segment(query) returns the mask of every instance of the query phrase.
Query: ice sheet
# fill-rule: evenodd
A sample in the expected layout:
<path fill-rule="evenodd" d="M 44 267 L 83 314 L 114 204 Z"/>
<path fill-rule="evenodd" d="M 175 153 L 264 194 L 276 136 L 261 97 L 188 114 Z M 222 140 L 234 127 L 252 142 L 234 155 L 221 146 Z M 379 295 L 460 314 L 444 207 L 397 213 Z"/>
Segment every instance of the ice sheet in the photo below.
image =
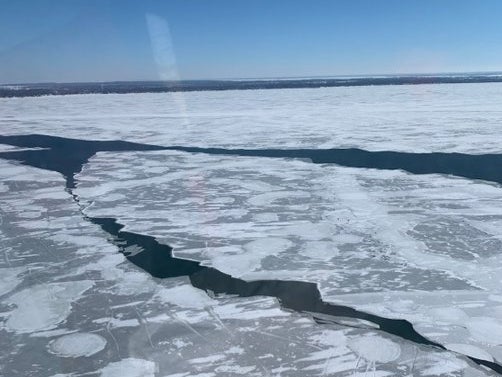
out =
<path fill-rule="evenodd" d="M 291 279 L 317 282 L 325 299 L 412 323 L 420 333 L 452 349 L 450 353 L 417 346 L 369 328 L 315 324 L 309 317 L 281 310 L 275 300 L 260 298 L 210 297 L 190 286 L 185 278 L 157 280 L 126 262 L 100 229 L 84 220 L 58 174 L 0 161 L 0 349 L 0 370 L 8 375 L 67 376 L 90 373 L 108 376 L 142 369 L 155 376 L 278 375 L 375 375 L 484 375 L 490 372 L 472 366 L 461 354 L 501 361 L 502 299 L 499 256 L 501 241 L 500 187 L 486 183 L 441 176 L 414 176 L 403 173 L 321 166 L 295 161 L 162 153 L 98 154 L 80 176 L 78 192 L 88 214 L 117 217 L 129 230 L 152 235 L 175 247 L 176 256 L 198 260 L 245 279 Z M 502 84 L 471 84 L 147 94 L 60 96 L 0 99 L 2 134 L 41 133 L 86 139 L 119 139 L 164 145 L 258 148 L 321 148 L 344 147 L 415 152 L 500 153 L 499 133 Z M 93 334 L 106 340 L 103 352 L 72 352 L 72 334 Z M 40 306 L 41 318 L 30 321 L 32 309 Z M 0 152 L 20 150 L 0 144 Z"/>
<path fill-rule="evenodd" d="M 257 148 L 318 148 L 357 147 L 372 150 L 396 150 L 410 152 L 425 151 L 429 152 L 450 151 L 474 153 L 502 152 L 498 137 L 502 114 L 500 106 L 502 98 L 502 83 L 485 83 L 481 84 L 453 84 L 323 88 L 317 89 L 300 89 L 191 92 L 181 93 L 82 95 L 0 99 L 0 128 L 3 133 L 17 134 L 40 133 L 86 139 L 119 139 L 164 145 L 182 145 Z"/>
<path fill-rule="evenodd" d="M 307 315 L 281 310 L 276 300 L 262 297 L 241 298 L 221 296 L 212 298 L 191 286 L 186 278 L 156 280 L 127 262 L 99 228 L 84 220 L 78 207 L 64 188 L 64 179 L 57 174 L 0 160 L 0 177 L 7 188 L 0 196 L 3 220 L 0 225 L 1 249 L 0 268 L 16 280 L 0 299 L 0 363 L 2 372 L 9 376 L 72 376 L 89 374 L 105 376 L 207 376 L 212 375 L 283 376 L 328 375 L 353 376 L 373 367 L 375 375 L 407 376 L 415 371 L 446 371 L 473 376 L 492 375 L 489 371 L 479 368 L 460 355 L 414 344 L 376 330 L 335 325 L 318 325 Z M 32 326 L 20 329 L 8 324 L 22 311 L 29 315 L 26 303 L 33 299 L 41 301 L 31 311 Z M 371 355 L 356 339 L 367 339 L 388 346 L 393 355 Z M 36 316 L 55 305 L 58 319 L 39 326 Z"/>
<path fill-rule="evenodd" d="M 324 299 L 388 317 L 408 319 L 427 337 L 443 344 L 463 344 L 478 348 L 498 360 L 502 359 L 500 310 L 501 304 L 495 297 L 502 297 L 501 231 L 496 225 L 502 220 L 501 199 L 502 190 L 497 185 L 440 175 L 414 175 L 399 171 L 385 171 L 339 167 L 334 165 L 319 165 L 297 160 L 220 156 L 174 152 L 133 152 L 117 154 L 99 152 L 77 177 L 76 194 L 90 216 L 114 216 L 131 231 L 150 235 L 174 247 L 174 255 L 199 261 L 231 275 L 249 280 L 264 279 L 302 280 L 318 283 Z M 114 201 L 100 200 L 112 196 Z"/>

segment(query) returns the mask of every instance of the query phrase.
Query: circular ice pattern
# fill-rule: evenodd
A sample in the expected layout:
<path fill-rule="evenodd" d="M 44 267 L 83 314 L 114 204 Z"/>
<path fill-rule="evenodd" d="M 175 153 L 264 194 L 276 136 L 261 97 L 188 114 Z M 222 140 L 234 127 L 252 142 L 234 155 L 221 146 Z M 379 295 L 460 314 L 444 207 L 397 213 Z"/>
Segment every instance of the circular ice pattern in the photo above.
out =
<path fill-rule="evenodd" d="M 105 339 L 99 335 L 88 333 L 74 333 L 72 334 L 64 335 L 49 343 L 49 352 L 61 357 L 88 357 L 97 353 L 104 349 L 107 343 Z"/>

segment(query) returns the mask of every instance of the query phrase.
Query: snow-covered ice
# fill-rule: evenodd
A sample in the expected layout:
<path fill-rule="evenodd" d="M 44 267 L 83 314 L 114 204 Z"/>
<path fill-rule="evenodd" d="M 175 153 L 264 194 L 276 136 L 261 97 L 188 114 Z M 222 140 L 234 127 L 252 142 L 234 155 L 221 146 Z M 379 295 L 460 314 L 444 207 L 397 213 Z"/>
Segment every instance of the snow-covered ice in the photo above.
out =
<path fill-rule="evenodd" d="M 100 372 L 100 377 L 155 377 L 155 373 L 156 367 L 154 362 L 148 360 L 133 358 L 127 358 L 117 362 L 113 362 L 104 367 Z"/>
<path fill-rule="evenodd" d="M 97 226 L 84 220 L 77 205 L 64 189 L 64 180 L 59 174 L 0 160 L 0 176 L 7 189 L 0 194 L 2 221 L 0 227 L 1 248 L 0 269 L 11 272 L 14 281 L 0 298 L 0 339 L 2 372 L 10 376 L 72 376 L 89 373 L 104 376 L 146 376 L 243 375 L 254 376 L 357 375 L 372 367 L 377 375 L 407 376 L 415 370 L 424 375 L 437 375 L 437 370 L 474 376 L 490 375 L 489 371 L 478 367 L 461 355 L 415 344 L 370 328 L 349 327 L 335 324 L 319 326 L 309 316 L 282 310 L 273 298 L 256 297 L 242 298 L 221 296 L 211 297 L 191 286 L 186 278 L 155 279 L 128 263 Z M 372 355 L 365 342 L 359 338 L 387 345 L 392 353 Z M 33 216 L 23 216 L 28 212 L 33 212 Z"/>
<path fill-rule="evenodd" d="M 421 334 L 442 344 L 465 344 L 479 348 L 496 359 L 502 359 L 500 303 L 490 297 L 502 295 L 501 231 L 496 224 L 502 220 L 501 199 L 502 190 L 495 184 L 441 175 L 415 175 L 403 172 L 319 165 L 297 160 L 207 155 L 168 151 L 161 152 L 97 153 L 78 176 L 76 193 L 89 216 L 117 217 L 127 230 L 150 235 L 174 247 L 174 254 L 182 258 L 197 260 L 231 275 L 248 280 L 267 279 L 303 280 L 317 283 L 325 300 L 396 319 L 405 318 L 417 326 Z M 114 201 L 100 200 L 112 196 Z"/>
<path fill-rule="evenodd" d="M 393 342 L 388 341 L 387 339 L 376 336 L 362 336 L 364 337 L 357 338 L 349 342 L 348 346 L 361 357 L 367 361 L 375 363 L 377 362 L 382 363 L 386 363 L 391 362 L 399 358 L 401 350 L 400 347 Z"/>
<path fill-rule="evenodd" d="M 54 340 L 49 343 L 49 350 L 50 352 L 62 357 L 83 357 L 81 356 L 89 357 L 101 351 L 105 348 L 107 342 L 103 337 L 96 334 L 88 333 L 71 333 L 73 334 L 64 335 Z"/>
<path fill-rule="evenodd" d="M 356 147 L 372 150 L 394 150 L 410 152 L 463 152 L 474 153 L 501 152 L 502 148 L 498 138 L 502 116 L 502 82 L 477 84 L 405 85 L 392 86 L 226 91 L 163 93 L 50 96 L 27 98 L 0 98 L 0 128 L 3 134 L 23 134 L 40 133 L 84 139 L 118 139 L 163 145 L 210 146 L 256 148 L 319 148 Z"/>
<path fill-rule="evenodd" d="M 297 160 L 160 152 L 97 153 L 77 176 L 79 207 L 64 187 L 64 178 L 58 173 L 33 168 L 0 159 L 0 348 L 0 375 L 73 376 L 89 374 L 105 376 L 204 376 L 237 375 L 260 376 L 368 375 L 379 376 L 471 376 L 494 375 L 490 370 L 476 366 L 463 355 L 496 362 L 502 361 L 502 277 L 501 188 L 496 184 L 442 175 L 414 175 L 399 171 L 387 171 L 314 164 Z M 161 145 L 256 148 L 330 148 L 343 147 L 414 152 L 500 153 L 499 126 L 502 120 L 502 84 L 442 85 L 110 95 L 87 95 L 0 99 L 0 126 L 3 135 L 40 133 L 85 139 L 117 139 Z M 317 282 L 324 300 L 391 318 L 407 319 L 420 334 L 445 346 L 449 351 L 418 345 L 384 333 L 361 321 L 346 319 L 322 326 L 306 314 L 283 310 L 273 297 L 210 296 L 190 285 L 189 278 L 156 279 L 126 261 L 104 231 L 83 218 L 81 211 L 91 216 L 114 217 L 130 231 L 155 237 L 160 242 L 173 246 L 175 256 L 198 261 L 245 280 L 268 279 L 297 280 Z M 13 152 L 22 149 L 1 144 L 0 152 Z"/>
<path fill-rule="evenodd" d="M 67 317 L 71 309 L 71 303 L 77 300 L 80 295 L 92 286 L 93 282 L 86 280 L 60 283 L 56 283 L 37 285 L 18 292 L 8 297 L 5 302 L 15 305 L 16 308 L 9 314 L 5 325 L 8 330 L 25 333 L 47 330 L 54 328 Z"/>
<path fill-rule="evenodd" d="M 8 189 L 0 194 L 2 255 L 0 269 L 11 272 L 13 280 L 0 299 L 0 364 L 5 375 L 70 376 L 89 373 L 103 376 L 236 375 L 261 376 L 265 374 L 298 376 L 327 374 L 352 375 L 368 368 L 366 361 L 358 361 L 362 356 L 347 345 L 362 337 L 378 337 L 400 351 L 400 357 L 390 362 L 370 361 L 378 374 L 408 375 L 412 370 L 435 370 L 452 358 L 456 360 L 454 372 L 480 376 L 491 374 L 465 361 L 463 356 L 421 346 L 369 329 L 360 329 L 338 325 L 320 326 L 307 316 L 281 310 L 273 298 L 210 297 L 189 285 L 185 278 L 158 280 L 128 263 L 98 227 L 84 220 L 77 205 L 65 191 L 63 178 L 57 174 L 0 160 L 0 177 Z M 22 216 L 30 211 L 39 216 Z M 47 192 L 52 192 L 51 199 L 47 199 Z"/>

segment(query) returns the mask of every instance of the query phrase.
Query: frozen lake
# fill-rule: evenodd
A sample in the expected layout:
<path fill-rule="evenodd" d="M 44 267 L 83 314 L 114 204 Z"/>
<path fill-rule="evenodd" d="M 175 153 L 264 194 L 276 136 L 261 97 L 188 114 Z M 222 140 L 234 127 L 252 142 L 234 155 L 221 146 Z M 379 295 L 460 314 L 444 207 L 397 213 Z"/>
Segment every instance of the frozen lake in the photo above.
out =
<path fill-rule="evenodd" d="M 0 375 L 75 376 L 90 374 L 106 376 L 304 376 L 308 375 L 441 376 L 497 375 L 502 358 L 502 193 L 499 174 L 502 84 L 437 85 L 143 94 L 58 96 L 0 99 L 0 130 L 0 148 L 0 345 Z M 426 342 L 401 329 L 393 330 L 394 320 L 405 320 Z M 359 148 L 365 157 L 340 157 L 345 148 Z M 301 291 L 309 283 L 320 292 L 316 304 L 308 304 L 312 290 Z M 329 148 L 329 159 L 311 161 L 308 156 Z M 337 313 L 319 308 L 355 308 L 357 315 Z M 30 134 L 50 135 L 79 140 L 14 136 Z M 180 263 L 173 271 L 162 275 L 163 263 Z M 80 140 L 120 140 L 132 143 L 85 143 Z M 212 279 L 226 276 L 218 286 Z M 388 155 L 368 152 L 400 152 Z"/>

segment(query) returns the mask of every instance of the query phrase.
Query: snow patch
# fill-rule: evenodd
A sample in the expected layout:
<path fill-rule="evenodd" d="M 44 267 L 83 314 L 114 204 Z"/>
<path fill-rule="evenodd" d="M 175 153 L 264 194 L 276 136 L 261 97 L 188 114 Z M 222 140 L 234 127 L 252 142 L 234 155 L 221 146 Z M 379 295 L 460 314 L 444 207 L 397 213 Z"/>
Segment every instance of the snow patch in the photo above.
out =
<path fill-rule="evenodd" d="M 142 359 L 132 358 L 127 358 L 120 361 L 116 362 L 109 363 L 108 365 L 101 369 L 100 374 L 101 377 L 155 377 L 156 368 L 156 364 L 154 362 Z"/>
<path fill-rule="evenodd" d="M 87 333 L 75 333 L 66 335 L 54 340 L 49 343 L 49 352 L 61 357 L 89 357 L 103 350 L 107 343 L 105 339 L 97 334 Z"/>
<path fill-rule="evenodd" d="M 163 302 L 176 305 L 181 307 L 188 308 L 204 309 L 205 308 L 216 304 L 216 302 L 208 296 L 205 292 L 190 285 L 181 285 L 171 288 L 163 288 L 158 292 L 156 293 L 155 297 Z"/>
<path fill-rule="evenodd" d="M 446 344 L 445 346 L 448 350 L 456 352 L 463 355 L 476 358 L 482 360 L 490 361 L 494 361 L 493 357 L 488 353 L 478 347 L 468 344 L 455 344 Z"/>
<path fill-rule="evenodd" d="M 496 346 L 498 345 L 502 345 L 502 324 L 499 320 L 489 317 L 472 317 L 465 323 L 472 337 L 481 342 Z"/>
<path fill-rule="evenodd" d="M 66 319 L 71 310 L 71 304 L 75 301 L 87 290 L 93 286 L 93 282 L 88 280 L 77 281 L 39 285 L 25 289 L 9 297 L 6 301 L 17 306 L 12 312 L 6 323 L 6 328 L 11 331 L 15 331 L 21 333 L 29 333 L 37 331 L 48 330 L 55 328 L 58 324 Z"/>
<path fill-rule="evenodd" d="M 364 336 L 352 339 L 348 343 L 349 348 L 361 357 L 369 362 L 387 363 L 398 359 L 401 353 L 401 347 L 396 343 L 384 338 L 377 336 Z"/>
<path fill-rule="evenodd" d="M 4 295 L 8 293 L 16 287 L 22 280 L 17 276 L 26 270 L 24 267 L 13 267 L 11 268 L 0 268 L 0 296 Z M 1 223 L 1 217 L 0 220 Z"/>

